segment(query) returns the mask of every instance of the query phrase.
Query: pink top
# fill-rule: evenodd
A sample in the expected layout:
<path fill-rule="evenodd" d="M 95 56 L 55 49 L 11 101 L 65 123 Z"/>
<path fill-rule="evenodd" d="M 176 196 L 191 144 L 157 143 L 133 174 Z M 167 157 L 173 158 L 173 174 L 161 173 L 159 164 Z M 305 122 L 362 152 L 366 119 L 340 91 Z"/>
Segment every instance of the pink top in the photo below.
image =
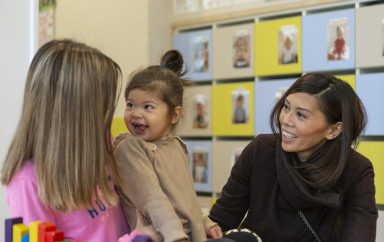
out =
<path fill-rule="evenodd" d="M 124 241 L 130 241 L 134 239 L 124 235 L 128 233 L 129 229 L 119 203 L 118 206 L 110 206 L 101 196 L 101 203 L 94 201 L 92 210 L 85 209 L 81 209 L 71 212 L 65 213 L 51 209 L 42 203 L 37 196 L 38 192 L 35 171 L 34 162 L 30 160 L 24 163 L 20 170 L 12 179 L 7 188 L 7 201 L 12 213 L 12 217 L 23 217 L 23 223 L 28 226 L 30 222 L 39 220 L 53 222 L 56 226 L 57 230 L 63 230 L 66 239 L 87 241 L 94 242 L 110 242 L 117 241 L 120 237 L 124 236 Z M 131 234 L 133 237 L 138 234 L 137 232 Z"/>

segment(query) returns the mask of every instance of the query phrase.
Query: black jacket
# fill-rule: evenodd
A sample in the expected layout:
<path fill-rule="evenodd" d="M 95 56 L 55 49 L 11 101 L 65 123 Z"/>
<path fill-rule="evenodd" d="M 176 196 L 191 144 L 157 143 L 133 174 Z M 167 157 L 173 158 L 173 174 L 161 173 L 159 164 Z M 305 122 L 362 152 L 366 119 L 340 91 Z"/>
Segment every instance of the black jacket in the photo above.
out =
<path fill-rule="evenodd" d="M 220 197 L 210 211 L 210 218 L 221 226 L 224 231 L 230 229 L 236 228 L 240 225 L 257 233 L 265 242 L 280 241 L 316 241 L 313 235 L 299 216 L 298 211 L 302 211 L 309 223 L 316 232 L 321 241 L 362 241 L 366 242 L 375 241 L 376 229 L 376 224 L 378 213 L 375 201 L 374 171 L 371 162 L 365 157 L 353 150 L 337 185 L 341 192 L 323 193 L 319 195 L 312 195 L 307 185 L 289 168 L 289 164 L 280 143 L 271 135 L 259 135 L 245 148 L 232 170 L 229 178 L 223 189 Z M 337 240 L 337 236 L 333 232 L 338 215 L 343 223 L 341 239 Z M 241 222 L 248 210 L 247 217 Z"/>

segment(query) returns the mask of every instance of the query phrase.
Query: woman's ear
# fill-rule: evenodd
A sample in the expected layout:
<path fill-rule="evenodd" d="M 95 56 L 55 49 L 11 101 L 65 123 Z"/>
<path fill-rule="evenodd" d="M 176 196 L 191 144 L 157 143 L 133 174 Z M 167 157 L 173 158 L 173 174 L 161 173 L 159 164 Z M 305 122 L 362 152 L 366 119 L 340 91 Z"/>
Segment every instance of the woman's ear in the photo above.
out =
<path fill-rule="evenodd" d="M 342 130 L 342 122 L 338 122 L 332 125 L 331 126 L 329 131 L 327 135 L 326 134 L 326 138 L 329 140 L 332 140 L 339 136 L 341 134 Z"/>
<path fill-rule="evenodd" d="M 180 106 L 176 106 L 178 107 L 175 107 L 172 113 L 171 120 L 171 124 L 176 124 L 180 118 L 182 114 L 182 107 Z"/>

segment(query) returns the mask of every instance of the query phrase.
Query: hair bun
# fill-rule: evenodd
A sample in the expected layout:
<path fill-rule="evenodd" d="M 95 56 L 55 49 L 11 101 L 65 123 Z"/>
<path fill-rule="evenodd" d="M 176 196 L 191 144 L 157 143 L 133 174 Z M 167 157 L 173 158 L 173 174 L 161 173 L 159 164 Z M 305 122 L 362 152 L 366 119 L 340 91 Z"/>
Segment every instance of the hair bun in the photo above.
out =
<path fill-rule="evenodd" d="M 160 66 L 171 70 L 176 73 L 179 77 L 183 76 L 187 71 L 186 71 L 182 73 L 183 66 L 184 62 L 183 58 L 181 54 L 178 50 L 173 49 L 168 51 L 162 56 Z"/>

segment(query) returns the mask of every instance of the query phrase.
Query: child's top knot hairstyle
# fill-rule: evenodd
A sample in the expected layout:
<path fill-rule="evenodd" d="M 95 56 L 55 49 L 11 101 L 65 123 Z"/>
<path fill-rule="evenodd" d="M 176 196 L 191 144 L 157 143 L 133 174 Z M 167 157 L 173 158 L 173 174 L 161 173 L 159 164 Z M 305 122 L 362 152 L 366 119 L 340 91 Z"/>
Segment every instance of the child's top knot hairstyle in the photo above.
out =
<path fill-rule="evenodd" d="M 135 72 L 131 74 L 130 80 L 125 90 L 125 100 L 133 89 L 138 89 L 156 93 L 161 100 L 167 103 L 170 115 L 176 106 L 182 107 L 183 103 L 183 97 L 184 87 L 192 85 L 192 82 L 182 77 L 189 71 L 187 69 L 183 71 L 184 60 L 181 54 L 178 50 L 169 50 L 161 58 L 160 65 L 153 65 Z"/>

